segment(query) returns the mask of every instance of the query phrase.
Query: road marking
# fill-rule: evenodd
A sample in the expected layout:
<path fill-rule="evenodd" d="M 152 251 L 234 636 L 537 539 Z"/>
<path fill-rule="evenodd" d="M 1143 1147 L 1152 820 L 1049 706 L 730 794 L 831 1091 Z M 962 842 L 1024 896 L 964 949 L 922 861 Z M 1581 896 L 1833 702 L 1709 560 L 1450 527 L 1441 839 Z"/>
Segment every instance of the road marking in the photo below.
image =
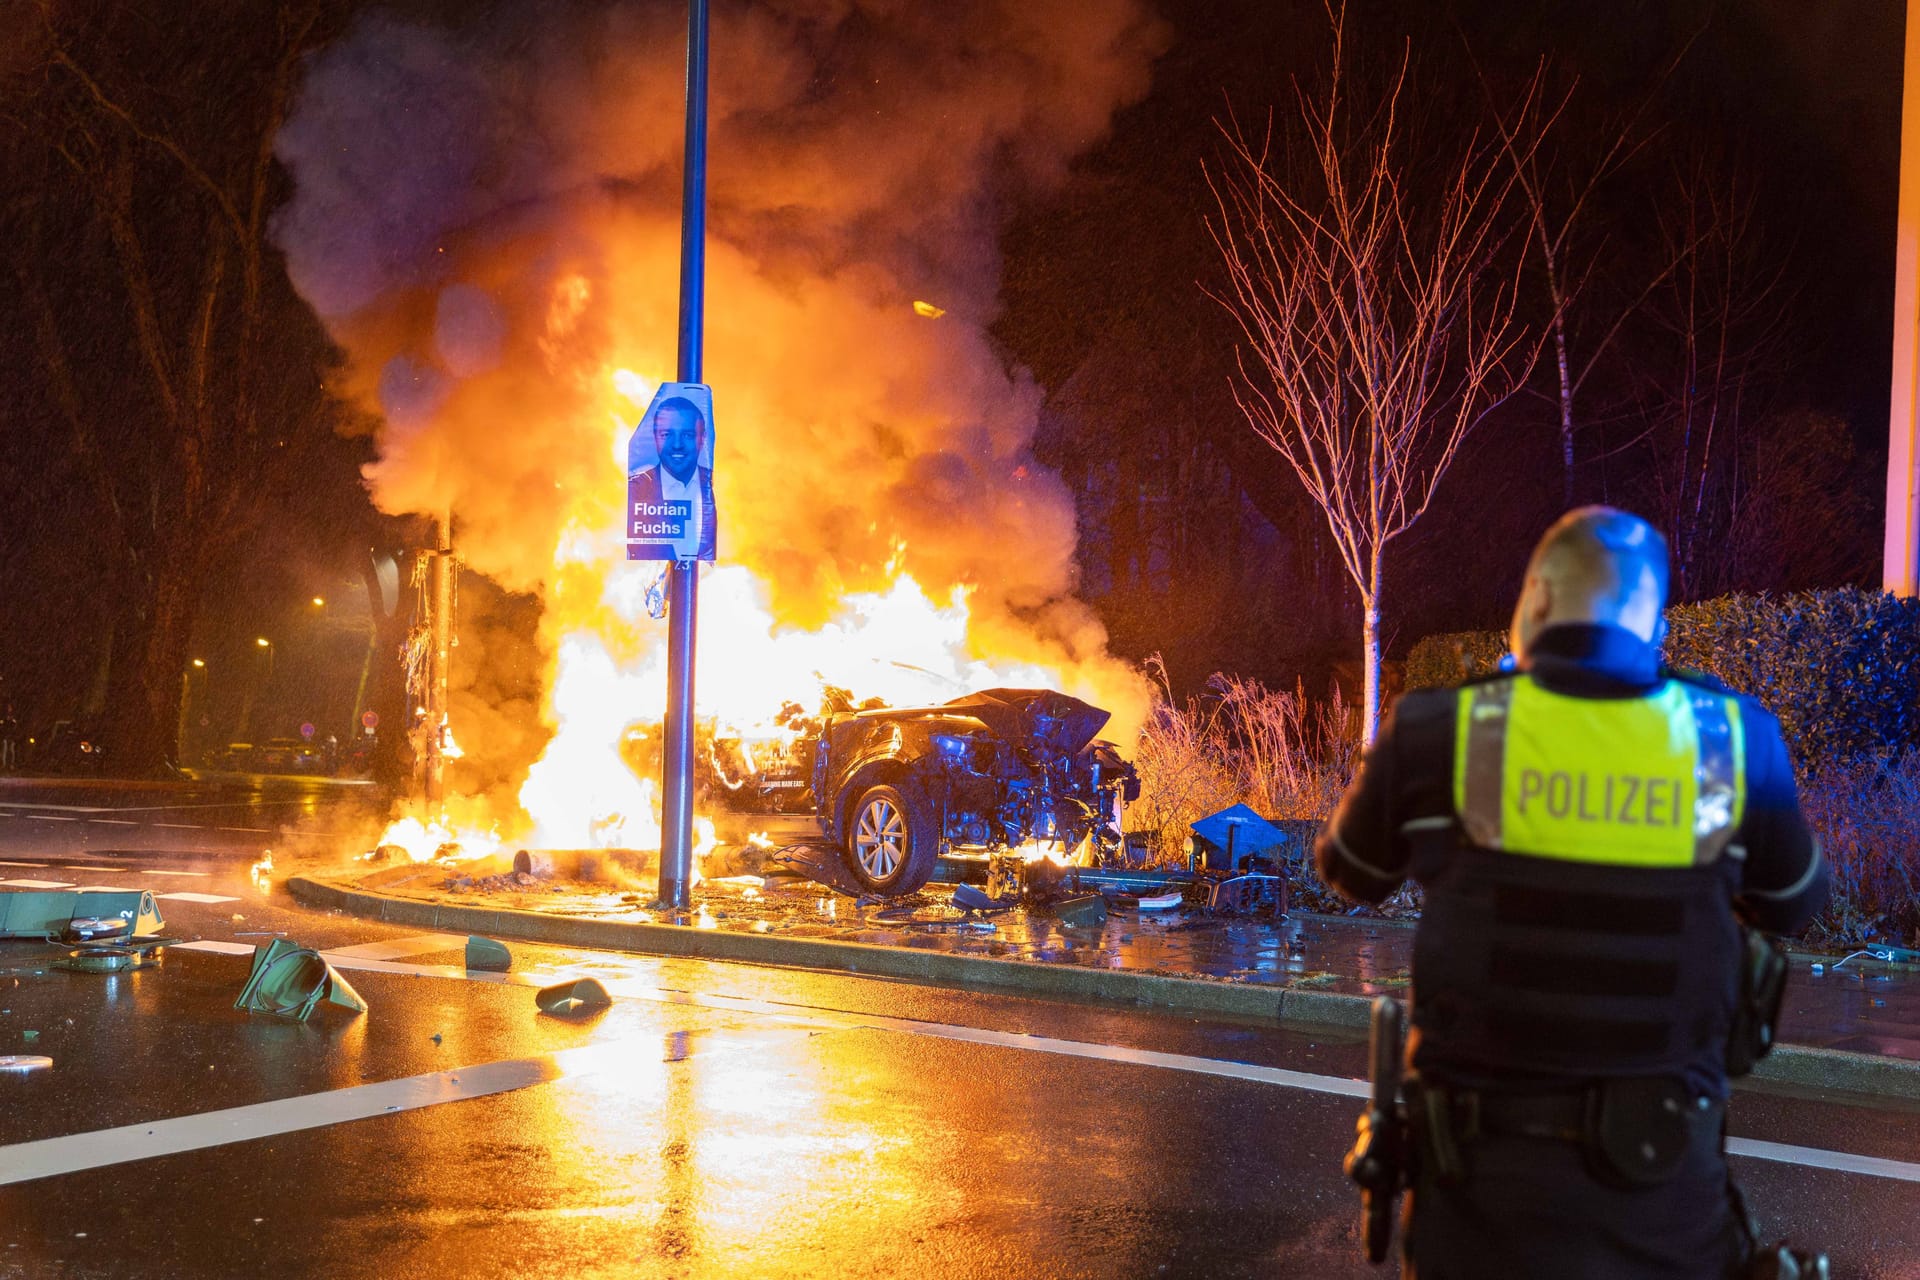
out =
<path fill-rule="evenodd" d="M 219 940 L 202 939 L 183 943 L 171 944 L 167 950 L 205 952 L 218 954 L 251 956 L 257 950 L 253 945 Z"/>
<path fill-rule="evenodd" d="M 44 814 L 30 814 L 26 816 L 31 820 L 45 822 L 49 821 L 68 822 L 80 821 L 81 819 L 69 816 Z"/>
<path fill-rule="evenodd" d="M 817 1006 L 673 990 L 594 974 L 614 997 L 792 1018 L 801 1017 L 841 1029 L 873 1029 L 1246 1080 L 1338 1096 L 1365 1098 L 1371 1093 L 1366 1081 L 1181 1054 L 828 1009 Z M 1755 1139 L 1731 1138 L 1727 1144 L 1728 1154 L 1903 1181 L 1920 1182 L 1920 1164 Z M 568 980 L 566 971 L 539 974 L 469 971 L 459 967 L 404 964 L 334 951 L 321 954 L 344 969 L 539 987 Z M 254 948 L 210 940 L 176 945 L 175 949 L 251 954 Z"/>
<path fill-rule="evenodd" d="M 445 933 L 428 933 L 334 949 L 324 953 L 331 957 L 339 957 L 378 960 L 392 960 L 415 955 L 452 950 L 464 949 L 468 935 L 456 935 Z"/>
<path fill-rule="evenodd" d="M 255 834 L 270 834 L 272 829 L 249 828 L 217 827 L 212 829 L 225 832 L 233 832 Z"/>
<path fill-rule="evenodd" d="M 643 1036 L 523 1058 L 505 1060 L 255 1104 L 0 1147 L 0 1186 L 317 1128 L 508 1092 L 631 1065 L 645 1046 L 667 1062 L 679 1062 L 721 1051 L 737 1051 L 815 1032 L 799 1026 L 774 1034 L 707 1031 L 669 1035 L 663 1053 L 658 1039 Z M 703 1048 L 687 1048 L 693 1042 L 705 1042 Z"/>
<path fill-rule="evenodd" d="M 1725 1146 L 1729 1154 L 1758 1159 L 1920 1183 L 1920 1164 L 1747 1138 L 1729 1138 Z"/>
<path fill-rule="evenodd" d="M 188 892 L 173 892 L 153 895 L 157 901 L 181 901 L 202 904 L 214 904 L 241 901 L 240 897 Z"/>
<path fill-rule="evenodd" d="M 33 889 L 62 889 L 74 887 L 72 882 L 67 882 L 33 879 L 9 879 L 0 881 L 0 885 Z"/>
<path fill-rule="evenodd" d="M 47 868 L 49 864 L 25 862 L 0 861 L 0 866 L 42 869 Z"/>
<path fill-rule="evenodd" d="M 121 825 L 136 826 L 140 825 L 137 821 L 131 820 L 100 818 L 92 818 L 86 820 L 97 824 L 110 825 Z"/>
<path fill-rule="evenodd" d="M 112 867 L 105 867 L 83 866 L 67 864 L 62 864 L 60 869 L 93 874 L 100 873 L 116 874 L 124 872 L 126 868 Z"/>
<path fill-rule="evenodd" d="M 152 827 L 170 829 L 199 830 L 206 829 L 197 824 L 159 823 L 151 823 Z"/>
<path fill-rule="evenodd" d="M 140 871 L 138 874 L 153 876 L 184 878 L 210 878 L 212 873 L 148 868 Z"/>

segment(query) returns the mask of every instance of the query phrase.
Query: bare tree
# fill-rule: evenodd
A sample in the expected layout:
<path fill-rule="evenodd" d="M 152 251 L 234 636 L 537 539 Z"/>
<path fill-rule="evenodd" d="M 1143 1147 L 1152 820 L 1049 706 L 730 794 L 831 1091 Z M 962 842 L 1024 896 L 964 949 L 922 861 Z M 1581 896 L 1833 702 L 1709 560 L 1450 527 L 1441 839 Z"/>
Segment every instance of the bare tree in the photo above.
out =
<path fill-rule="evenodd" d="M 1329 8 L 1333 28 L 1332 73 L 1325 91 L 1315 96 L 1295 85 L 1301 126 L 1276 147 L 1271 113 L 1263 136 L 1251 139 L 1231 116 L 1220 124 L 1226 155 L 1207 175 L 1218 209 L 1208 226 L 1226 267 L 1227 286 L 1210 292 L 1236 320 L 1244 338 L 1234 395 L 1251 426 L 1283 458 L 1322 513 L 1363 608 L 1363 741 L 1371 742 L 1380 714 L 1382 570 L 1386 548 L 1420 519 L 1470 431 L 1526 381 L 1538 352 L 1515 313 L 1521 255 L 1501 253 L 1516 229 L 1507 209 L 1515 174 L 1492 130 L 1421 130 L 1407 126 L 1410 49 L 1378 101 L 1358 105 L 1344 96 L 1344 8 Z"/>
<path fill-rule="evenodd" d="M 1696 153 L 1675 161 L 1670 188 L 1655 217 L 1660 241 L 1675 264 L 1648 310 L 1648 328 L 1640 358 L 1646 431 L 1634 444 L 1645 448 L 1652 501 L 1672 543 L 1676 596 L 1693 599 L 1726 586 L 1724 552 L 1753 474 L 1741 462 L 1753 456 L 1742 436 L 1769 411 L 1787 356 L 1787 256 L 1766 245 L 1757 220 L 1754 183 Z"/>
<path fill-rule="evenodd" d="M 1629 112 L 1596 133 L 1568 140 L 1566 118 L 1580 86 L 1576 75 L 1549 93 L 1552 66 L 1543 59 L 1518 110 L 1509 119 L 1493 114 L 1504 154 L 1513 168 L 1530 250 L 1539 264 L 1539 280 L 1548 298 L 1547 329 L 1553 352 L 1564 505 L 1575 503 L 1577 399 L 1628 324 L 1672 275 L 1690 246 L 1672 244 L 1624 294 L 1598 303 L 1589 290 L 1596 267 L 1617 257 L 1617 245 L 1595 227 L 1601 190 L 1651 142 L 1659 130 L 1645 123 L 1657 96 L 1693 42 L 1690 38 Z M 1483 73 L 1480 80 L 1491 109 L 1493 93 Z M 1599 145 L 1579 154 L 1582 146 L 1596 137 Z"/>
<path fill-rule="evenodd" d="M 181 25 L 131 6 L 92 15 L 41 0 L 30 43 L 37 76 L 0 117 L 9 160 L 39 176 L 34 198 L 8 210 L 16 300 L 29 315 L 40 371 L 99 515 L 94 543 L 114 615 L 102 659 L 105 708 L 117 765 L 139 772 L 160 767 L 177 755 L 179 695 L 193 620 L 213 562 L 246 539 L 307 473 L 315 442 L 329 439 L 334 408 L 321 387 L 327 348 L 315 322 L 293 298 L 266 228 L 284 179 L 273 163 L 272 144 L 305 54 L 321 36 L 318 4 L 274 6 L 270 16 L 237 15 L 235 28 L 200 22 Z"/>

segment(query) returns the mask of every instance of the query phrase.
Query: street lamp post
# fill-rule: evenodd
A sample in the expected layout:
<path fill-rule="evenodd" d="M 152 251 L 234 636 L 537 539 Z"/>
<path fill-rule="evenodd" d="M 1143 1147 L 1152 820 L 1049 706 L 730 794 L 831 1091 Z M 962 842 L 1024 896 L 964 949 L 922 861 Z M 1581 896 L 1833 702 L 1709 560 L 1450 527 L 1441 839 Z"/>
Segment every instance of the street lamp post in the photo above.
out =
<path fill-rule="evenodd" d="M 694 659 L 699 561 L 677 559 L 668 569 L 669 593 L 667 694 L 663 767 L 661 843 L 658 889 L 660 904 L 674 909 L 689 906 L 692 875 Z M 678 381 L 696 383 L 702 380 L 704 299 L 704 233 L 708 75 L 708 0 L 689 0 L 689 16 L 678 349 Z"/>

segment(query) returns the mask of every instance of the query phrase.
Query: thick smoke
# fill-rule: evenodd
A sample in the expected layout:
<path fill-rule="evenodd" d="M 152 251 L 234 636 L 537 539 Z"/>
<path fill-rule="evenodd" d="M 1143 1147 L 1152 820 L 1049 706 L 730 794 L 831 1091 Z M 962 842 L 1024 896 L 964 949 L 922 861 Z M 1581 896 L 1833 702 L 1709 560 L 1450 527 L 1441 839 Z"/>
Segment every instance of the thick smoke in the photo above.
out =
<path fill-rule="evenodd" d="M 1041 393 L 1023 373 L 1010 372 L 985 331 L 996 307 L 996 236 L 1007 201 L 1058 180 L 1069 160 L 1099 138 L 1116 108 L 1142 95 L 1163 33 L 1138 0 L 781 0 L 719 4 L 714 15 L 706 378 L 715 388 L 722 559 L 754 571 L 782 622 L 816 626 L 847 592 L 881 589 L 893 562 L 935 593 L 970 588 L 974 635 L 986 655 L 1077 664 L 1083 691 L 1124 687 L 1092 616 L 1072 599 L 1073 506 L 1063 484 L 1029 457 Z M 277 148 L 297 186 L 275 229 L 295 282 L 351 356 L 350 392 L 385 419 L 369 484 L 388 512 L 453 511 L 465 560 L 510 590 L 539 592 L 551 607 L 581 563 L 618 575 L 622 458 L 639 407 L 615 389 L 616 369 L 658 382 L 675 374 L 685 32 L 681 4 L 545 5 L 514 23 L 455 33 L 380 16 L 316 58 Z M 915 314 L 916 299 L 945 309 L 937 320 Z"/>

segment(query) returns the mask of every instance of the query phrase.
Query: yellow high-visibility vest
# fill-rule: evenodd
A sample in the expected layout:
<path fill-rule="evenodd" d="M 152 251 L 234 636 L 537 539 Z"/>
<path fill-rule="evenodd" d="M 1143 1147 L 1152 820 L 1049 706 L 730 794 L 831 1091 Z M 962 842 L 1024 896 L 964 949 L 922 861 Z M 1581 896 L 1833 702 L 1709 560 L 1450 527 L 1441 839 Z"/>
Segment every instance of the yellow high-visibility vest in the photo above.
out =
<path fill-rule="evenodd" d="M 1468 842 L 1483 849 L 1567 861 L 1650 868 L 1698 866 L 1718 860 L 1745 814 L 1745 745 L 1736 698 L 1670 679 L 1643 697 L 1614 699 L 1574 697 L 1551 692 L 1524 674 L 1465 686 L 1459 693 L 1453 785 L 1455 811 Z"/>

